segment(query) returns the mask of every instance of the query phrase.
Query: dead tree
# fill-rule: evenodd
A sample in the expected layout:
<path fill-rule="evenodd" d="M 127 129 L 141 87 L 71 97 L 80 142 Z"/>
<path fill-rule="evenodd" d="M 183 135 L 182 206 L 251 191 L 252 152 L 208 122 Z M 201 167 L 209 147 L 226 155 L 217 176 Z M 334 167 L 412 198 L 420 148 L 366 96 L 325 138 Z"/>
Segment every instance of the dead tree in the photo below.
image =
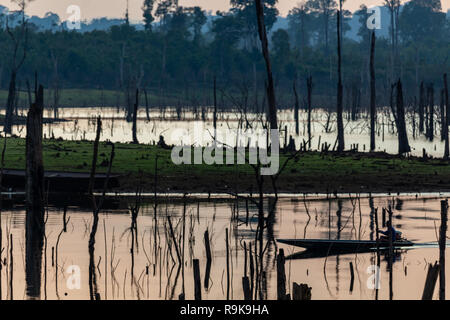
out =
<path fill-rule="evenodd" d="M 135 103 L 134 106 L 133 113 L 132 132 L 132 137 L 134 145 L 139 143 L 137 137 L 137 117 L 138 113 L 139 95 L 139 89 L 136 89 Z"/>
<path fill-rule="evenodd" d="M 343 113 L 343 93 L 342 78 L 341 53 L 340 20 L 340 13 L 338 10 L 337 17 L 337 41 L 338 63 L 338 74 L 337 97 L 337 140 L 338 144 L 337 149 L 338 152 L 343 152 L 345 148 L 344 136 Z"/>
<path fill-rule="evenodd" d="M 399 148 L 399 154 L 403 154 L 411 151 L 408 140 L 405 119 L 405 114 L 403 96 L 403 92 L 401 80 L 399 79 L 397 83 L 397 112 L 396 121 L 398 134 Z"/>
<path fill-rule="evenodd" d="M 25 11 L 27 0 L 19 0 L 15 3 L 20 7 L 19 13 L 22 17 L 20 24 L 15 30 L 11 30 L 8 21 L 8 14 L 6 17 L 6 30 L 12 41 L 12 59 L 10 64 L 11 68 L 10 81 L 9 85 L 5 119 L 4 132 L 10 134 L 13 122 L 13 113 L 15 108 L 16 94 L 17 89 L 16 84 L 17 75 L 27 56 L 28 36 L 28 26 L 25 14 Z"/>
<path fill-rule="evenodd" d="M 444 90 L 443 88 L 440 92 L 440 112 L 441 130 L 441 141 L 445 141 L 446 130 L 448 130 L 448 128 L 446 129 L 447 122 L 446 121 L 445 101 L 444 94 Z"/>
<path fill-rule="evenodd" d="M 270 126 L 270 128 L 274 130 L 278 129 L 277 116 L 276 100 L 275 95 L 274 84 L 270 59 L 267 36 L 264 17 L 264 10 L 263 5 L 261 0 L 255 0 L 256 11 L 258 26 L 258 30 L 259 36 L 261 43 L 263 55 L 265 60 L 267 76 L 267 87 L 268 109 L 268 115 Z"/>
<path fill-rule="evenodd" d="M 146 109 L 146 115 L 147 121 L 150 121 L 150 113 L 149 108 L 148 97 L 146 89 L 144 88 L 145 105 Z"/>
<path fill-rule="evenodd" d="M 425 99 L 424 84 L 422 80 L 420 87 L 419 106 L 419 132 L 422 133 L 424 132 L 424 115 L 425 103 Z"/>
<path fill-rule="evenodd" d="M 213 120 L 214 132 L 214 141 L 216 141 L 217 135 L 217 92 L 216 81 L 216 77 L 214 76 L 213 84 L 213 88 L 214 108 Z"/>
<path fill-rule="evenodd" d="M 427 129 L 428 127 L 427 137 L 429 141 L 433 141 L 434 137 L 434 88 L 433 84 L 430 84 L 427 91 L 428 93 L 428 124 Z"/>
<path fill-rule="evenodd" d="M 308 137 L 309 149 L 311 149 L 312 132 L 311 131 L 311 124 L 312 104 L 312 93 L 313 85 L 312 76 L 309 76 L 307 79 L 307 95 L 308 115 Z"/>
<path fill-rule="evenodd" d="M 41 278 L 41 271 L 42 253 L 45 223 L 44 220 L 44 170 L 42 150 L 42 139 L 43 129 L 42 122 L 43 118 L 44 90 L 40 85 L 38 90 L 35 94 L 35 101 L 30 107 L 27 118 L 26 151 L 26 184 L 25 188 L 26 192 L 26 278 L 27 292 L 28 296 L 35 298 L 40 298 Z"/>
<path fill-rule="evenodd" d="M 375 30 L 372 33 L 371 45 L 370 62 L 370 123 L 371 121 L 370 129 L 370 151 L 375 151 L 376 146 L 375 145 L 375 134 L 376 112 L 376 95 L 375 72 L 374 63 L 375 47 L 375 43 L 376 39 Z"/>
<path fill-rule="evenodd" d="M 296 135 L 299 135 L 299 100 L 296 88 L 296 81 L 294 80 L 293 84 L 293 88 L 295 100 L 294 114 L 295 124 Z"/>
<path fill-rule="evenodd" d="M 447 159 L 449 158 L 449 152 L 450 154 L 449 147 L 449 136 L 448 127 L 450 123 L 449 119 L 450 115 L 450 108 L 448 100 L 448 91 L 447 74 L 444 74 L 443 78 L 444 84 L 444 97 L 446 114 L 445 137 L 445 145 L 444 158 Z"/>

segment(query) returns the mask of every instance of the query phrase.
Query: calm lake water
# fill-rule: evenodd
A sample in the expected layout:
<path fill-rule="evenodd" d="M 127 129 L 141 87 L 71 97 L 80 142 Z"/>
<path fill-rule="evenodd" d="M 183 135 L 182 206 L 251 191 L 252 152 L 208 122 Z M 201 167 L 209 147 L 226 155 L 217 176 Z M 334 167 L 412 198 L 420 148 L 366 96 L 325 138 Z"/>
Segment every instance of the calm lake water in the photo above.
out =
<path fill-rule="evenodd" d="M 150 121 L 147 120 L 145 108 L 141 107 L 138 113 L 137 136 L 140 143 L 153 143 L 158 141 L 160 135 L 164 136 L 166 144 L 197 143 L 206 145 L 211 143 L 213 134 L 213 117 L 211 109 L 205 111 L 205 121 L 201 121 L 201 111 L 197 119 L 192 112 L 181 112 L 181 120 L 178 120 L 177 113 L 174 108 L 167 108 L 163 112 L 158 109 L 151 109 L 150 116 Z M 101 139 L 116 142 L 132 142 L 132 123 L 125 120 L 125 111 L 120 108 L 65 108 L 59 109 L 59 118 L 71 121 L 44 125 L 44 132 L 45 136 L 73 140 L 87 139 L 94 140 L 95 136 L 96 117 L 100 115 L 103 119 L 103 130 Z M 311 146 L 313 150 L 317 150 L 325 142 L 333 148 L 336 141 L 336 116 L 316 108 L 312 114 L 312 135 Z M 418 135 L 417 130 L 418 119 L 416 115 L 414 127 L 412 114 L 407 114 L 408 136 L 413 155 L 422 156 L 422 149 L 425 148 L 428 154 L 437 157 L 442 157 L 444 153 L 444 145 L 440 138 L 440 125 L 435 123 L 435 137 L 433 142 L 428 141 L 423 135 Z M 398 141 L 393 118 L 385 112 L 379 112 L 377 119 L 376 139 L 377 151 L 384 151 L 394 154 L 398 153 Z M 369 137 L 370 131 L 369 120 L 366 115 L 356 121 L 350 121 L 346 112 L 344 122 L 346 149 L 350 149 L 353 144 L 357 144 L 360 151 L 369 151 Z M 258 117 L 251 113 L 247 115 L 248 124 L 240 113 L 228 112 L 220 112 L 218 116 L 218 131 L 226 133 L 234 133 L 237 128 L 261 128 L 261 122 Z M 279 116 L 282 145 L 284 140 L 284 128 L 287 127 L 288 137 L 292 134 L 298 149 L 303 140 L 307 140 L 307 115 L 306 111 L 300 111 L 299 136 L 295 132 L 295 122 L 292 110 L 279 111 Z M 24 125 L 20 125 L 13 128 L 14 134 L 24 137 L 26 133 Z M 53 111 L 47 110 L 43 116 L 53 118 Z M 202 134 L 200 139 L 195 136 L 196 130 L 201 130 Z M 328 130 L 325 130 L 329 118 Z M 24 110 L 20 112 L 25 115 Z"/>
<path fill-rule="evenodd" d="M 194 291 L 192 261 L 199 258 L 203 299 L 225 299 L 227 295 L 226 232 L 228 228 L 230 249 L 229 292 L 230 299 L 243 299 L 242 281 L 245 259 L 244 244 L 248 248 L 251 242 L 254 249 L 257 211 L 253 204 L 249 203 L 249 225 L 245 224 L 246 202 L 218 200 L 188 201 L 185 213 L 184 271 L 179 265 L 168 222 L 169 215 L 175 236 L 179 241 L 183 233 L 183 202 L 168 199 L 159 204 L 155 221 L 153 204 L 143 204 L 137 218 L 137 236 L 132 255 L 131 213 L 127 209 L 103 210 L 100 215 L 95 247 L 95 267 L 98 290 L 101 299 L 178 299 L 178 295 L 183 292 L 183 277 L 186 299 L 194 299 Z M 89 261 L 88 242 L 93 219 L 91 210 L 69 206 L 67 232 L 61 233 L 63 226 L 63 209 L 49 207 L 42 260 L 41 287 L 39 297 L 43 299 L 89 299 Z M 440 197 L 380 196 L 373 199 L 374 207 L 378 208 L 380 223 L 382 208 L 393 207 L 394 225 L 409 239 L 422 245 L 397 253 L 393 269 L 393 287 L 394 299 L 421 299 L 428 265 L 439 259 L 439 248 L 435 245 L 440 223 Z M 373 220 L 370 215 L 369 198 L 317 199 L 295 198 L 279 198 L 276 206 L 272 238 L 340 239 L 370 239 L 373 235 Z M 376 263 L 376 253 L 363 253 L 304 259 L 286 260 L 286 272 L 288 292 L 292 291 L 292 282 L 305 283 L 312 287 L 312 299 L 375 299 L 375 291 L 369 287 L 371 274 L 367 269 Z M 26 277 L 25 240 L 25 214 L 22 207 L 2 211 L 2 264 L 1 277 L 1 299 L 27 299 Z M 268 246 L 263 258 L 266 283 L 263 287 L 264 298 L 276 300 L 276 249 L 273 243 Z M 389 299 L 389 276 L 387 259 L 381 256 L 381 276 L 379 299 Z M 211 241 L 212 263 L 208 286 L 204 287 L 206 260 L 204 233 L 208 229 Z M 279 245 L 287 255 L 302 252 L 301 248 Z M 355 277 L 353 291 L 350 291 L 350 261 L 354 265 Z M 77 283 L 72 265 L 79 271 L 79 288 L 73 285 Z M 12 237 L 12 265 L 10 253 L 10 233 Z M 265 243 L 271 236 L 265 230 Z M 439 285 L 434 292 L 436 298 Z M 180 241 L 179 251 L 183 249 Z"/>

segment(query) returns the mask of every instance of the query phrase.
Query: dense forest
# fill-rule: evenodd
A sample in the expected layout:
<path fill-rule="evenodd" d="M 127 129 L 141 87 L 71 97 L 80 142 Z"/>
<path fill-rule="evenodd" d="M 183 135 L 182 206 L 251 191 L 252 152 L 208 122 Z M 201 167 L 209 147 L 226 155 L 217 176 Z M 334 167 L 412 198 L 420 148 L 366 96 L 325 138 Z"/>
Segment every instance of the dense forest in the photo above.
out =
<path fill-rule="evenodd" d="M 36 72 L 49 89 L 63 89 L 67 88 L 125 90 L 132 92 L 140 88 L 162 96 L 176 93 L 185 98 L 185 104 L 209 95 L 215 78 L 220 90 L 236 93 L 250 105 L 257 106 L 264 100 L 265 67 L 257 35 L 254 0 L 230 0 L 231 8 L 228 12 L 219 12 L 208 22 L 207 13 L 198 7 L 180 7 L 176 0 L 145 0 L 142 7 L 145 30 L 138 30 L 130 23 L 126 12 L 122 25 L 112 27 L 106 31 L 77 32 L 76 30 L 40 31 L 26 20 L 25 10 L 2 17 L 0 64 L 0 88 L 9 89 L 12 70 L 17 71 L 16 87 L 25 91 L 27 80 L 32 81 Z M 269 32 L 276 90 L 281 108 L 293 104 L 293 81 L 303 95 L 306 90 L 306 77 L 313 76 L 315 103 L 323 102 L 323 107 L 333 106 L 337 73 L 337 13 L 342 5 L 342 74 L 345 100 L 350 102 L 356 95 L 360 101 L 368 101 L 369 87 L 370 30 L 365 25 L 370 14 L 365 6 L 353 13 L 345 10 L 345 1 L 323 0 L 308 0 L 299 3 L 288 12 L 288 27 Z M 417 96 L 421 82 L 441 84 L 442 72 L 450 67 L 450 21 L 442 10 L 440 0 L 413 0 L 403 3 L 398 0 L 384 0 L 390 14 L 389 38 L 377 37 L 375 63 L 378 103 L 387 103 L 392 83 L 402 78 L 407 100 Z M 278 17 L 277 0 L 265 0 L 265 15 L 267 30 L 271 30 Z M 360 21 L 359 42 L 346 36 L 349 18 L 355 14 Z M 23 19 L 25 26 L 18 22 L 13 29 L 4 22 L 9 19 Z M 22 53 L 25 48 L 26 54 L 21 66 Z"/>

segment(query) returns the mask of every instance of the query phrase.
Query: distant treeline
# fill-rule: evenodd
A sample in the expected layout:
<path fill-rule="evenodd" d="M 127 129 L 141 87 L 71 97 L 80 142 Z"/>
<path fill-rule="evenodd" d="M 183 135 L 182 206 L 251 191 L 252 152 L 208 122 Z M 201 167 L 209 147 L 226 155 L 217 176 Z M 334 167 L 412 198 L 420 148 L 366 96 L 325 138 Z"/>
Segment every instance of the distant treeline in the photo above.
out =
<path fill-rule="evenodd" d="M 79 32 L 63 30 L 38 32 L 30 23 L 27 34 L 27 54 L 23 65 L 17 73 L 16 87 L 26 90 L 26 80 L 32 82 L 36 71 L 40 81 L 50 89 L 78 88 L 114 90 L 132 92 L 136 88 L 145 89 L 157 96 L 177 96 L 187 104 L 206 103 L 205 96 L 211 101 L 213 82 L 216 77 L 220 101 L 236 99 L 249 106 L 264 102 L 265 68 L 259 45 L 254 5 L 252 0 L 231 0 L 232 8 L 227 12 L 217 12 L 217 16 L 208 22 L 204 11 L 197 7 L 191 8 L 182 7 L 172 0 L 146 1 L 142 7 L 147 29 L 138 31 L 125 19 L 123 25 L 111 27 L 108 31 Z M 388 103 L 392 83 L 402 77 L 407 100 L 417 96 L 420 82 L 433 83 L 440 88 L 443 72 L 450 71 L 450 23 L 441 7 L 440 0 L 412 0 L 401 6 L 397 0 L 386 0 L 386 5 L 392 14 L 393 27 L 389 38 L 377 38 L 375 64 L 377 83 L 378 104 Z M 290 10 L 287 27 L 270 33 L 272 59 L 278 100 L 283 104 L 292 104 L 294 79 L 301 97 L 306 93 L 306 77 L 311 75 L 313 79 L 313 94 L 331 107 L 335 105 L 336 84 L 337 38 L 337 12 L 341 1 L 307 0 Z M 344 95 L 348 102 L 357 95 L 359 100 L 367 101 L 369 93 L 369 71 L 370 32 L 365 25 L 369 16 L 364 6 L 353 14 L 360 16 L 360 42 L 345 37 L 350 15 L 343 4 L 343 38 L 342 51 Z M 0 89 L 9 88 L 14 42 L 5 27 L 0 32 Z M 278 15 L 277 0 L 265 0 L 266 26 L 271 29 Z M 20 36 L 21 29 L 18 25 L 12 32 Z"/>

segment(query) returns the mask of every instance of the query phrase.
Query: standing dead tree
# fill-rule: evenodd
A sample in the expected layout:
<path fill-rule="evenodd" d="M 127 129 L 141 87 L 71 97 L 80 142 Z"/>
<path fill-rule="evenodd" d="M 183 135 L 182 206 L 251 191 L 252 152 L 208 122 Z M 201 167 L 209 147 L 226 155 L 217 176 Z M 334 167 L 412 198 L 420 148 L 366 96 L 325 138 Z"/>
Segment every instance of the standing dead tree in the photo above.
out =
<path fill-rule="evenodd" d="M 450 108 L 448 100 L 448 89 L 447 74 L 444 74 L 443 78 L 444 84 L 444 94 L 445 112 L 446 116 L 445 117 L 446 124 L 445 125 L 445 144 L 444 159 L 448 159 L 449 157 L 450 150 L 449 145 L 449 136 L 448 127 L 450 123 L 449 116 L 450 118 Z"/>
<path fill-rule="evenodd" d="M 419 107 L 419 132 L 422 133 L 424 132 L 424 118 L 425 100 L 424 85 L 423 80 L 420 85 Z"/>
<path fill-rule="evenodd" d="M 312 132 L 311 131 L 311 124 L 312 104 L 312 98 L 313 82 L 311 74 L 308 78 L 307 76 L 307 97 L 308 117 L 308 139 L 309 149 L 311 149 Z"/>
<path fill-rule="evenodd" d="M 258 30 L 262 48 L 263 55 L 265 60 L 267 75 L 267 86 L 268 108 L 268 112 L 270 127 L 273 130 L 278 129 L 277 116 L 277 112 L 275 95 L 274 84 L 270 59 L 267 36 L 264 17 L 264 9 L 261 0 L 255 0 L 257 20 L 258 24 Z"/>
<path fill-rule="evenodd" d="M 403 92 L 401 80 L 399 79 L 396 86 L 397 88 L 397 100 L 396 121 L 398 134 L 399 148 L 399 154 L 407 153 L 411 151 L 409 144 L 407 135 L 407 131 L 405 121 L 405 113 L 403 96 Z"/>
<path fill-rule="evenodd" d="M 139 90 L 137 87 L 135 97 L 135 102 L 133 112 L 132 131 L 132 136 L 133 142 L 134 144 L 138 144 L 137 131 L 137 118 L 138 114 L 139 96 Z"/>
<path fill-rule="evenodd" d="M 338 144 L 337 149 L 338 152 L 343 152 L 345 148 L 344 134 L 343 115 L 343 87 L 342 82 L 341 47 L 341 38 L 340 25 L 341 27 L 340 20 L 341 14 L 338 9 L 337 16 L 337 42 L 338 64 L 338 74 L 337 97 L 337 140 Z"/>
<path fill-rule="evenodd" d="M 428 128 L 427 137 L 430 141 L 433 141 L 434 137 L 434 85 L 430 84 L 427 91 L 428 95 L 428 107 L 429 109 L 428 114 L 429 114 L 428 118 L 429 122 L 427 128 Z"/>
<path fill-rule="evenodd" d="M 30 107 L 27 118 L 26 151 L 26 276 L 27 292 L 28 296 L 35 298 L 40 298 L 41 278 L 41 268 L 43 241 L 45 230 L 44 214 L 45 210 L 44 205 L 44 170 L 42 150 L 42 142 L 43 128 L 42 123 L 43 119 L 44 89 L 40 85 L 38 90 L 35 94 L 35 101 Z"/>
<path fill-rule="evenodd" d="M 28 49 L 28 25 L 25 14 L 25 10 L 28 2 L 33 0 L 13 0 L 19 7 L 17 14 L 22 17 L 17 28 L 11 29 L 9 22 L 8 14 L 6 17 L 6 30 L 12 42 L 12 56 L 10 65 L 11 67 L 10 81 L 9 85 L 5 119 L 4 132 L 9 134 L 12 132 L 13 114 L 15 108 L 16 96 L 17 92 L 16 83 L 17 75 L 26 58 Z"/>
<path fill-rule="evenodd" d="M 296 88 L 296 81 L 294 80 L 293 84 L 293 88 L 295 100 L 294 115 L 295 123 L 295 127 L 296 135 L 299 135 L 299 101 L 298 94 Z"/>
<path fill-rule="evenodd" d="M 375 32 L 373 30 L 371 40 L 370 63 L 370 151 L 375 151 L 376 146 L 375 143 L 375 134 L 376 112 L 376 93 L 375 72 L 374 63 L 375 51 L 375 47 L 376 37 Z"/>

